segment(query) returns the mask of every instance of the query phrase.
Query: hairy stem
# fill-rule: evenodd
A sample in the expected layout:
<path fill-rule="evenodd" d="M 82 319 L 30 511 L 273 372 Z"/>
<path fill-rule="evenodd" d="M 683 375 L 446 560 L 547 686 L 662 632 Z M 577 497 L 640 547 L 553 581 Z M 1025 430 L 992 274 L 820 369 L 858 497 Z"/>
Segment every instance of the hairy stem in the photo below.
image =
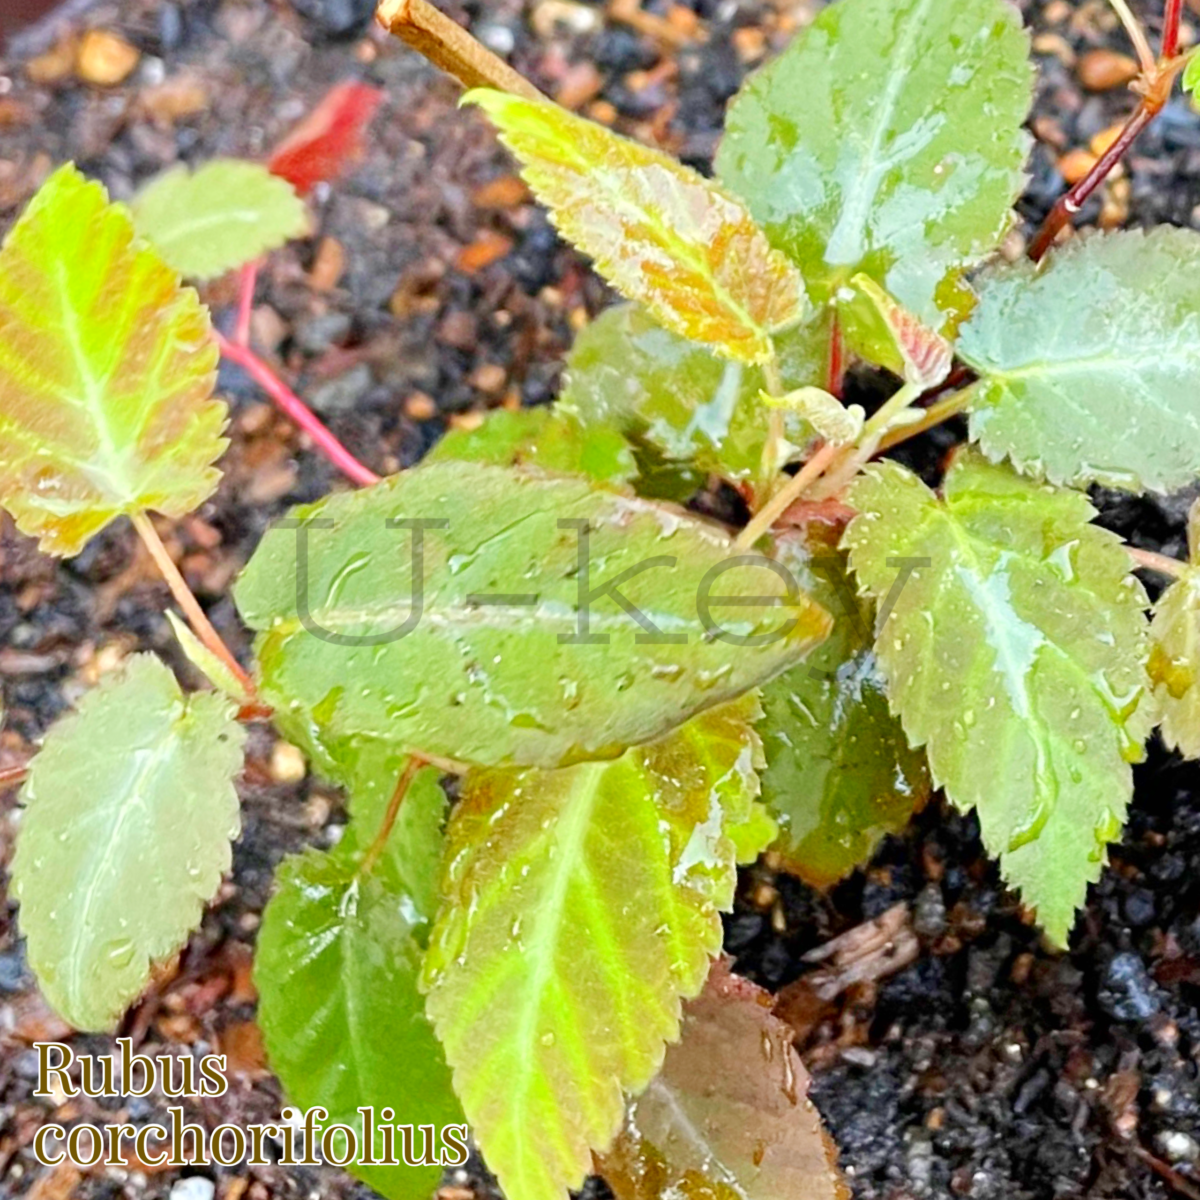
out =
<path fill-rule="evenodd" d="M 380 477 L 357 460 L 294 392 L 249 347 L 229 340 L 218 332 L 216 336 L 222 355 L 245 370 L 285 414 L 310 437 L 317 448 L 354 483 L 360 486 L 370 486 L 380 481 Z"/>
<path fill-rule="evenodd" d="M 745 550 L 752 546 L 825 469 L 839 453 L 841 447 L 832 443 L 825 443 L 800 469 L 753 517 L 736 539 L 735 546 L 738 550 Z"/>
<path fill-rule="evenodd" d="M 1171 557 L 1156 552 L 1139 549 L 1131 546 L 1126 546 L 1126 551 L 1137 569 L 1151 570 L 1177 579 L 1182 577 L 1187 569 L 1187 564 Z"/>
<path fill-rule="evenodd" d="M 132 523 L 197 637 L 205 647 L 223 662 L 237 680 L 247 697 L 254 698 L 257 692 L 251 677 L 246 673 L 210 622 L 167 550 L 148 515 L 139 511 L 131 515 Z"/>
<path fill-rule="evenodd" d="M 545 98 L 530 82 L 480 43 L 468 32 L 425 0 L 381 0 L 376 13 L 376 21 L 386 30 L 411 46 L 436 66 L 454 77 L 467 88 L 486 87 L 537 100 Z"/>
<path fill-rule="evenodd" d="M 369 873 L 377 863 L 385 848 L 393 829 L 404 799 L 413 780 L 420 769 L 427 765 L 427 760 L 414 754 L 409 756 L 399 778 L 377 835 L 364 856 L 360 869 L 361 874 Z"/>

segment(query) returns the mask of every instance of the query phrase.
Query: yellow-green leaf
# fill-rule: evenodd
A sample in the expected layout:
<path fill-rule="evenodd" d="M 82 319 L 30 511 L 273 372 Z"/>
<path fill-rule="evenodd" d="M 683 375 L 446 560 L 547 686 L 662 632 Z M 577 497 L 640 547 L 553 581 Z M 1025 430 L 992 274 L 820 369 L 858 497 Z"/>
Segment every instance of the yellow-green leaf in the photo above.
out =
<path fill-rule="evenodd" d="M 553 766 L 619 754 L 626 746 L 658 738 L 698 712 L 735 698 L 803 658 L 828 632 L 829 616 L 758 560 L 738 557 L 726 532 L 677 508 L 650 503 L 582 479 L 448 460 L 423 466 L 366 489 L 336 495 L 299 510 L 266 534 L 236 589 L 237 605 L 256 631 L 263 697 L 288 723 L 287 736 L 311 751 L 349 739 L 375 738 L 438 758 L 479 765 Z"/>
<path fill-rule="evenodd" d="M 599 423 L 587 426 L 560 408 L 539 407 L 510 411 L 499 409 L 489 413 L 481 426 L 473 430 L 450 430 L 423 459 L 425 463 L 452 460 L 490 463 L 496 465 L 530 465 L 549 472 L 579 475 L 613 485 L 623 484 L 636 476 L 637 468 L 631 448 L 617 428 Z"/>
<path fill-rule="evenodd" d="M 664 468 L 679 473 L 692 467 L 703 475 L 710 473 L 742 483 L 758 476 L 771 421 L 759 398 L 768 384 L 762 369 L 718 358 L 706 348 L 667 330 L 638 305 L 620 304 L 605 311 L 581 332 L 568 356 L 565 386 L 557 407 L 590 430 L 617 428 L 637 447 L 664 460 Z M 828 347 L 827 331 L 805 324 L 776 338 L 782 384 L 790 390 L 824 379 Z M 785 437 L 796 448 L 795 457 L 811 442 L 815 431 L 800 414 L 785 408 Z M 646 494 L 644 481 L 638 481 L 639 494 Z"/>
<path fill-rule="evenodd" d="M 1148 670 L 1155 689 L 1154 694 L 1162 717 L 1161 735 L 1168 748 L 1177 750 L 1189 758 L 1200 758 L 1200 606 L 1200 566 L 1193 565 L 1162 594 L 1155 606 L 1151 629 L 1152 644 Z"/>
<path fill-rule="evenodd" d="M 977 809 L 985 843 L 1055 944 L 1064 945 L 1089 883 L 1098 879 L 1110 842 L 1120 834 L 1132 789 L 1131 762 L 1140 759 L 1151 722 L 1148 699 L 1146 598 L 1119 539 L 1089 522 L 1096 512 L 1082 493 L 1041 485 L 968 452 L 948 472 L 941 502 L 917 477 L 896 463 L 875 464 L 852 486 L 848 501 L 860 511 L 844 537 L 861 587 L 882 607 L 875 648 L 888 681 L 889 697 L 913 746 L 926 746 L 933 777 L 960 810 Z"/>
<path fill-rule="evenodd" d="M 564 236 L 593 258 L 600 273 L 627 298 L 643 303 L 663 326 L 739 361 L 758 365 L 772 358 L 771 332 L 797 323 L 804 314 L 805 296 L 802 277 L 783 255 L 773 250 L 740 201 L 672 158 L 616 135 L 553 104 L 488 90 L 470 91 L 465 100 L 479 104 L 499 128 L 504 141 L 524 165 L 524 176 Z"/>
<path fill-rule="evenodd" d="M 188 625 L 169 608 L 165 613 L 185 656 L 194 668 L 215 688 L 240 704 L 248 703 L 249 698 L 243 685 L 230 670 L 229 666 L 199 640 Z"/>
<path fill-rule="evenodd" d="M 625 1090 L 637 1093 L 662 1065 L 666 1043 L 679 1037 L 681 998 L 697 995 L 721 943 L 720 912 L 733 904 L 738 849 L 729 827 L 747 825 L 757 790 L 758 740 L 752 728 L 758 701 L 748 697 L 695 719 L 660 742 L 628 752 L 619 759 L 556 770 L 488 770 L 469 773 L 449 827 L 444 898 L 427 957 L 428 1007 L 454 1073 L 455 1087 L 485 1158 L 508 1195 L 526 1200 L 561 1200 L 590 1170 L 591 1151 L 605 1149 L 622 1123 Z"/>
<path fill-rule="evenodd" d="M 13 866 L 13 886 L 30 963 L 49 1003 L 71 1024 L 81 1030 L 109 1030 L 149 983 L 152 967 L 180 950 L 231 863 L 231 840 L 239 830 L 239 806 L 233 780 L 241 768 L 244 734 L 227 699 L 207 692 L 184 697 L 170 671 L 152 655 L 139 655 L 85 696 L 77 711 L 53 726 L 21 792 L 24 808 Z"/>
<path fill-rule="evenodd" d="M 108 202 L 104 189 L 65 165 L 45 183 L 7 237 L 0 253 L 0 501 L 25 533 L 39 537 L 43 550 L 62 555 L 78 554 L 88 539 L 119 515 L 150 509 L 178 518 L 195 508 L 214 491 L 220 474 L 213 465 L 224 449 L 225 405 L 211 400 L 218 357 L 206 311 L 152 248 L 138 240 L 126 210 Z"/>
<path fill-rule="evenodd" d="M 185 166 L 173 167 L 152 179 L 134 198 L 131 209 L 138 232 L 154 244 L 167 263 L 185 277 L 206 280 L 225 274 L 308 232 L 308 210 L 289 182 L 271 173 L 265 165 L 237 159 L 215 159 L 192 171 Z"/>

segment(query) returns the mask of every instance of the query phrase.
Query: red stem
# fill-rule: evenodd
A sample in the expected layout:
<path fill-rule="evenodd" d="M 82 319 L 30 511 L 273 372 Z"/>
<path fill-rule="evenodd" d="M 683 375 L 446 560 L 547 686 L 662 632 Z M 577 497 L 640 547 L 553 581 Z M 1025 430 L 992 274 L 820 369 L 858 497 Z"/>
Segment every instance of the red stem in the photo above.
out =
<path fill-rule="evenodd" d="M 1040 261 L 1054 242 L 1059 232 L 1080 210 L 1085 202 L 1108 176 L 1141 132 L 1160 111 L 1161 106 L 1152 108 L 1148 100 L 1144 98 L 1137 109 L 1127 122 L 1118 137 L 1082 180 L 1057 201 L 1030 245 L 1028 256 L 1036 262 Z"/>
<path fill-rule="evenodd" d="M 1161 55 L 1163 59 L 1172 59 L 1177 55 L 1179 47 L 1179 38 L 1183 0 L 1167 0 L 1164 16 Z"/>
<path fill-rule="evenodd" d="M 1030 246 L 1029 255 L 1036 263 L 1042 259 L 1063 227 L 1078 213 L 1086 201 L 1115 168 L 1144 128 L 1161 112 L 1168 99 L 1181 64 L 1175 61 L 1178 55 L 1182 6 L 1182 0 L 1165 0 L 1161 53 L 1157 69 L 1154 73 L 1143 73 L 1140 83 L 1144 90 L 1138 107 L 1126 123 L 1118 137 L 1082 180 L 1056 202 Z"/>
<path fill-rule="evenodd" d="M 29 768 L 27 764 L 0 769 L 0 791 L 22 784 L 27 776 Z"/>
<path fill-rule="evenodd" d="M 381 478 L 357 460 L 294 392 L 247 346 L 236 344 L 217 332 L 216 336 L 222 355 L 245 370 L 283 412 L 312 439 L 315 446 L 357 486 L 370 486 L 379 482 Z"/>
<path fill-rule="evenodd" d="M 843 398 L 843 379 L 845 367 L 844 342 L 838 313 L 835 311 L 833 315 L 829 350 L 827 390 L 838 399 Z"/>
<path fill-rule="evenodd" d="M 250 326 L 255 290 L 259 268 L 259 261 L 254 261 L 243 266 L 239 276 L 240 289 L 234 337 L 234 341 L 240 346 L 247 347 L 250 341 Z"/>

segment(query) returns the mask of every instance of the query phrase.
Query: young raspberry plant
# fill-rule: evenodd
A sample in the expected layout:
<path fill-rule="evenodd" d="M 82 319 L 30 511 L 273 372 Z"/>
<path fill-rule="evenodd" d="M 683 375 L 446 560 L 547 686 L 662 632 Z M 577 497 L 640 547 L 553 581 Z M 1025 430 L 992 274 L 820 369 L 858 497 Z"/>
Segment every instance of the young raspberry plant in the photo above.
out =
<path fill-rule="evenodd" d="M 379 20 L 470 86 L 465 101 L 490 118 L 560 231 L 626 299 L 583 330 L 552 408 L 491 414 L 478 431 L 450 433 L 420 466 L 382 481 L 347 453 L 248 345 L 255 259 L 308 228 L 302 193 L 352 152 L 379 97 L 343 88 L 264 166 L 227 160 L 159 177 L 126 210 L 67 165 L 45 184 L 0 250 L 0 502 L 49 554 L 73 555 L 113 519 L 132 519 L 190 621 L 175 628 L 215 690 L 188 696 L 154 657 L 137 657 L 51 730 L 29 769 L 12 881 L 31 963 L 51 1004 L 78 1029 L 110 1029 L 187 938 L 229 864 L 243 723 L 269 718 L 347 798 L 352 820 L 338 847 L 285 860 L 258 939 L 260 1020 L 271 1062 L 291 1099 L 346 1124 L 367 1104 L 417 1126 L 465 1121 L 510 1200 L 559 1200 L 596 1166 L 622 1200 L 697 1194 L 763 1198 L 843 1194 L 817 1121 L 796 1087 L 799 1059 L 757 993 L 717 959 L 739 867 L 766 850 L 815 886 L 832 885 L 938 790 L 979 819 L 984 841 L 1051 945 L 1062 946 L 1125 821 L 1135 763 L 1153 727 L 1184 754 L 1200 755 L 1200 535 L 1188 564 L 1132 551 L 1095 522 L 1088 486 L 1167 492 L 1200 476 L 1200 234 L 1173 228 L 1056 238 L 1115 157 L 1057 206 L 1026 263 L 999 257 L 1023 183 L 1033 78 L 1027 35 L 1007 0 L 836 0 L 733 100 L 713 180 L 552 104 L 423 0 L 384 0 Z M 182 518 L 215 489 L 226 410 L 212 397 L 218 353 L 245 367 L 358 486 L 295 510 L 266 534 L 233 591 L 240 615 L 257 637 L 250 671 L 220 641 L 165 551 L 148 514 Z M 935 488 L 883 453 L 959 413 L 970 431 Z M 1178 54 L 1179 4 L 1169 2 L 1161 58 L 1143 53 L 1142 100 L 1123 145 L 1151 119 L 1190 60 Z M 441 1163 L 432 1151 L 419 1163 L 361 1163 L 351 1168 L 387 1197 L 426 1197 Z M 234 334 L 216 335 L 196 294 L 179 283 L 243 272 Z M 739 491 L 751 516 L 735 530 L 678 506 L 710 478 Z M 890 370 L 895 392 L 871 414 L 839 398 L 850 358 Z M 1151 616 L 1135 567 L 1177 576 Z"/>

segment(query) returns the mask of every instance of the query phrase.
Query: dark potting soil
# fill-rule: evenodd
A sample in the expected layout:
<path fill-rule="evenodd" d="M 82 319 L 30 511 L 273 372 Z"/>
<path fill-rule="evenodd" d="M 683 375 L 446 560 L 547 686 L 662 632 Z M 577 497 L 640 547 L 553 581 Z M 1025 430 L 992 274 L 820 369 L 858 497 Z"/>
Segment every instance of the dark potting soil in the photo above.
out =
<path fill-rule="evenodd" d="M 935 801 L 861 871 L 825 896 L 762 865 L 747 871 L 726 940 L 740 970 L 778 992 L 814 1073 L 813 1094 L 835 1137 L 858 1198 L 1159 1198 L 1200 1194 L 1200 772 L 1152 745 L 1127 828 L 1064 956 L 1046 951 L 980 846 L 977 824 Z M 455 110 L 458 88 L 370 27 L 366 0 L 108 0 L 60 31 L 105 28 L 139 50 L 138 68 L 118 87 L 83 83 L 54 33 L 24 41 L 25 58 L 0 60 L 0 232 L 57 162 L 70 157 L 122 198 L 166 163 L 262 153 L 337 80 L 353 75 L 387 90 L 366 162 L 343 182 L 316 195 L 318 235 L 273 256 L 259 289 L 254 334 L 353 452 L 381 473 L 413 464 L 444 431 L 490 406 L 551 400 L 573 332 L 611 297 L 533 204 L 514 203 L 513 168 L 479 117 Z M 444 6 L 549 91 L 705 167 L 717 142 L 725 104 L 744 76 L 820 5 L 817 0 L 694 0 L 643 5 L 678 34 L 664 39 L 614 20 L 601 2 L 497 0 Z M 145 1053 L 215 1047 L 229 1056 L 234 1087 L 189 1116 L 210 1123 L 274 1120 L 281 1097 L 261 1058 L 248 962 L 276 863 L 288 852 L 334 840 L 345 817 L 337 793 L 298 772 L 265 729 L 251 737 L 234 871 L 178 967 L 126 1022 Z M 157 649 L 186 675 L 161 612 L 167 597 L 127 528 L 114 527 L 71 563 L 47 560 L 5 523 L 0 548 L 0 670 L 9 717 L 0 738 L 0 763 L 25 757 L 51 722 L 114 661 L 136 649 Z M 265 528 L 287 506 L 344 485 L 236 370 L 225 368 L 220 383 L 234 410 L 233 440 L 219 494 L 170 533 L 189 579 L 234 647 L 247 645 L 225 593 Z M 0 908 L 0 1196 L 166 1197 L 180 1174 L 105 1170 L 81 1178 L 37 1166 L 27 1143 L 40 1122 L 64 1117 L 33 1098 L 31 1039 L 69 1036 L 42 1004 L 25 965 L 11 904 Z M 1010 254 L 1064 187 L 1058 162 L 1132 110 L 1125 88 L 1086 92 L 1077 81 L 1084 53 L 1127 48 L 1101 0 L 1026 2 L 1041 71 L 1031 175 Z M 1200 118 L 1177 98 L 1134 150 L 1122 175 L 1087 205 L 1084 222 L 1200 224 Z M 1139 500 L 1098 493 L 1102 522 L 1138 545 L 1180 555 L 1188 497 Z M 339 1171 L 274 1167 L 209 1173 L 223 1199 L 367 1194 Z M 816 997 L 808 952 L 879 917 L 899 932 L 833 1000 Z M 901 450 L 900 457 L 931 477 L 962 431 L 949 426 Z M 15 796 L 0 796 L 0 864 L 10 852 Z M 207 292 L 219 320 L 229 322 L 232 291 L 223 283 Z M 879 396 L 879 379 L 860 371 L 852 383 L 868 403 Z M 469 1172 L 450 1182 L 488 1195 L 487 1179 Z M 75 1037 L 79 1050 L 107 1053 L 110 1039 Z M 156 1117 L 161 1105 L 132 1101 L 129 1118 Z M 1154 30 L 1158 5 L 1135 4 Z"/>

